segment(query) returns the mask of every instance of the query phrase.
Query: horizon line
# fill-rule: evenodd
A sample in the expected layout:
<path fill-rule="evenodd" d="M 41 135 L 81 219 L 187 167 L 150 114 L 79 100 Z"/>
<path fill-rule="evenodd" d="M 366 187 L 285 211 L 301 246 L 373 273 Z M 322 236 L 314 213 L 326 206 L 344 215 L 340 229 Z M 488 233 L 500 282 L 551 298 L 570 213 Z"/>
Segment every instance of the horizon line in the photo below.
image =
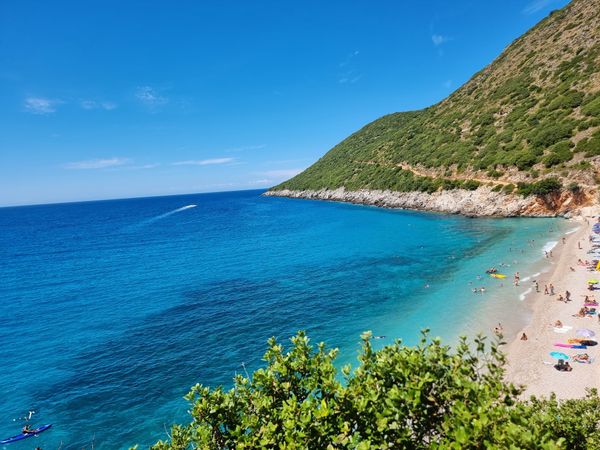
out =
<path fill-rule="evenodd" d="M 84 203 L 91 203 L 113 201 L 123 200 L 146 199 L 165 197 L 171 197 L 191 195 L 203 195 L 225 193 L 257 191 L 266 191 L 270 189 L 270 188 L 246 189 L 237 189 L 220 191 L 200 192 L 194 192 L 174 194 L 154 195 L 144 195 L 128 197 L 113 197 L 96 199 L 84 200 L 54 201 L 38 203 L 6 205 L 0 205 L 0 209 L 30 207 L 41 206 L 62 205 Z"/>

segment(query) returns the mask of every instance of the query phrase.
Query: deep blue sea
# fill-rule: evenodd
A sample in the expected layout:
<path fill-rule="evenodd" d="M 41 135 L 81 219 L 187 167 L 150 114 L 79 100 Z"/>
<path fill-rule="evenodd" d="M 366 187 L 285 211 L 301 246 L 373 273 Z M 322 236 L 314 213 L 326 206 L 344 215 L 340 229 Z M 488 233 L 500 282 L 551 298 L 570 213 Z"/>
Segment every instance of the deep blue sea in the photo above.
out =
<path fill-rule="evenodd" d="M 322 340 L 341 349 L 340 364 L 356 361 L 360 333 L 366 329 L 387 337 L 375 342 L 381 346 L 397 337 L 414 344 L 424 326 L 451 342 L 460 334 L 486 333 L 500 320 L 510 330 L 517 330 L 528 318 L 525 297 L 529 284 L 514 288 L 509 277 L 504 283 L 484 276 L 485 268 L 503 263 L 509 275 L 520 269 L 522 278 L 546 270 L 542 247 L 569 229 L 567 221 L 547 219 L 472 219 L 456 216 L 388 210 L 336 203 L 260 197 L 261 191 L 234 192 L 35 206 L 0 208 L 0 379 L 0 439 L 16 434 L 24 423 L 12 420 L 34 408 L 33 424 L 54 423 L 53 428 L 38 437 L 10 445 L 10 449 L 90 449 L 121 449 L 137 443 L 143 448 L 162 438 L 173 421 L 186 421 L 187 404 L 182 398 L 193 384 L 230 385 L 234 373 L 259 368 L 270 335 L 285 341 L 301 328 L 316 342 Z M 472 287 L 486 286 L 486 294 L 472 294 Z"/>

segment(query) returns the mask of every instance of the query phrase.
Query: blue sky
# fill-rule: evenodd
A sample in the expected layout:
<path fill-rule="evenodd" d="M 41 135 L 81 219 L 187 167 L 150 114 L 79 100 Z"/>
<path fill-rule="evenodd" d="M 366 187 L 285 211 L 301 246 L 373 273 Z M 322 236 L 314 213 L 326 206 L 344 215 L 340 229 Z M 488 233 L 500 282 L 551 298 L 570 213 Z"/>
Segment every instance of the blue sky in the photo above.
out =
<path fill-rule="evenodd" d="M 259 1 L 49 1 L 7 0 L 0 2 L 0 205 L 11 205 L 260 188 L 270 187 L 307 167 L 345 137 L 383 114 L 426 107 L 444 98 L 492 60 L 511 42 L 553 10 L 566 5 L 566 0 L 473 0 L 401 1 L 397 0 Z"/>

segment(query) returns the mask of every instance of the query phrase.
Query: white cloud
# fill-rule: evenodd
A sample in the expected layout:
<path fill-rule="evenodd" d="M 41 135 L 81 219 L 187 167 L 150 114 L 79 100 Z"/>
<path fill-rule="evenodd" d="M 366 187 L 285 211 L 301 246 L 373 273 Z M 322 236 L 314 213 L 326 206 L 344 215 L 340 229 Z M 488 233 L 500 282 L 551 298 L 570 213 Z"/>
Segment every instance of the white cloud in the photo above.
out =
<path fill-rule="evenodd" d="M 225 150 L 225 152 L 240 152 L 244 151 L 257 150 L 263 149 L 267 146 L 263 144 L 259 144 L 261 145 L 252 145 L 233 148 Z"/>
<path fill-rule="evenodd" d="M 260 179 L 258 180 L 253 180 L 248 182 L 249 185 L 267 185 L 272 183 L 273 181 L 274 180 L 266 179 Z"/>
<path fill-rule="evenodd" d="M 435 46 L 439 46 L 451 40 L 449 37 L 437 34 L 433 34 L 431 37 L 432 41 Z"/>
<path fill-rule="evenodd" d="M 156 163 L 152 164 L 136 165 L 124 165 L 113 167 L 109 169 L 115 171 L 130 170 L 146 170 L 155 168 L 160 166 L 160 164 Z"/>
<path fill-rule="evenodd" d="M 56 111 L 56 107 L 63 102 L 61 100 L 51 99 L 40 97 L 27 97 L 24 102 L 25 110 L 33 114 L 37 114 L 42 115 L 54 113 Z"/>
<path fill-rule="evenodd" d="M 114 157 L 116 158 L 87 160 L 83 161 L 71 162 L 64 165 L 64 168 L 74 170 L 78 170 L 101 169 L 113 167 L 122 166 L 131 161 L 127 158 L 120 158 Z"/>
<path fill-rule="evenodd" d="M 339 67 L 344 67 L 348 65 L 352 60 L 354 58 L 359 55 L 360 51 L 356 50 L 350 54 L 340 63 L 339 62 Z"/>
<path fill-rule="evenodd" d="M 117 104 L 116 104 L 112 102 L 103 102 L 99 105 L 104 109 L 107 110 L 112 110 L 117 108 Z"/>
<path fill-rule="evenodd" d="M 533 14 L 545 8 L 555 1 L 556 0 L 535 0 L 526 5 L 526 6 L 522 11 L 522 13 L 528 15 Z"/>
<path fill-rule="evenodd" d="M 93 100 L 83 100 L 80 102 L 80 106 L 84 109 L 89 110 L 97 109 L 112 110 L 116 108 L 117 106 L 115 103 L 106 101 L 102 102 L 98 102 Z"/>
<path fill-rule="evenodd" d="M 262 172 L 262 174 L 270 178 L 280 179 L 285 178 L 290 178 L 298 174 L 304 170 L 299 168 L 295 168 L 291 169 L 283 169 L 273 170 Z"/>
<path fill-rule="evenodd" d="M 352 77 L 352 73 L 349 73 L 344 76 L 343 76 L 338 80 L 340 84 L 346 84 L 344 83 L 352 84 L 356 83 L 358 81 L 362 78 L 361 74 L 353 76 Z"/>
<path fill-rule="evenodd" d="M 339 67 L 344 69 L 344 71 L 338 75 L 338 83 L 343 84 L 354 84 L 362 78 L 362 75 L 356 67 L 357 65 L 355 59 L 361 53 L 357 50 L 348 55 L 345 60 L 339 63 Z"/>
<path fill-rule="evenodd" d="M 213 165 L 224 164 L 229 163 L 235 161 L 235 158 L 212 158 L 214 159 L 196 160 L 192 160 L 180 161 L 172 163 L 172 165 L 198 165 L 196 166 Z"/>
<path fill-rule="evenodd" d="M 138 100 L 143 104 L 149 107 L 156 107 L 164 105 L 168 103 L 169 99 L 165 97 L 160 95 L 155 89 L 149 86 L 141 86 L 136 89 L 135 95 Z"/>
<path fill-rule="evenodd" d="M 95 101 L 89 100 L 82 100 L 80 103 L 80 104 L 83 109 L 89 110 L 94 109 L 97 107 L 97 103 Z"/>

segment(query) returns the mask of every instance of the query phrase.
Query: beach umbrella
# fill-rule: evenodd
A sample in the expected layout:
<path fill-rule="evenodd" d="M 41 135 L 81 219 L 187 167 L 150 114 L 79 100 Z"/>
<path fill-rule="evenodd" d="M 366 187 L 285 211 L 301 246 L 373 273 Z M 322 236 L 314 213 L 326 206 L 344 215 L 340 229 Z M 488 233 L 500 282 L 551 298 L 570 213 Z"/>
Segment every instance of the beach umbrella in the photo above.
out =
<path fill-rule="evenodd" d="M 576 332 L 578 336 L 587 337 L 591 337 L 595 336 L 595 332 L 589 329 L 578 329 Z"/>
<path fill-rule="evenodd" d="M 598 284 L 599 282 L 599 280 L 595 279 L 591 279 L 586 282 L 589 284 Z"/>
<path fill-rule="evenodd" d="M 555 351 L 549 353 L 551 357 L 555 358 L 556 359 L 561 359 L 568 360 L 569 358 L 569 356 L 564 353 Z"/>

